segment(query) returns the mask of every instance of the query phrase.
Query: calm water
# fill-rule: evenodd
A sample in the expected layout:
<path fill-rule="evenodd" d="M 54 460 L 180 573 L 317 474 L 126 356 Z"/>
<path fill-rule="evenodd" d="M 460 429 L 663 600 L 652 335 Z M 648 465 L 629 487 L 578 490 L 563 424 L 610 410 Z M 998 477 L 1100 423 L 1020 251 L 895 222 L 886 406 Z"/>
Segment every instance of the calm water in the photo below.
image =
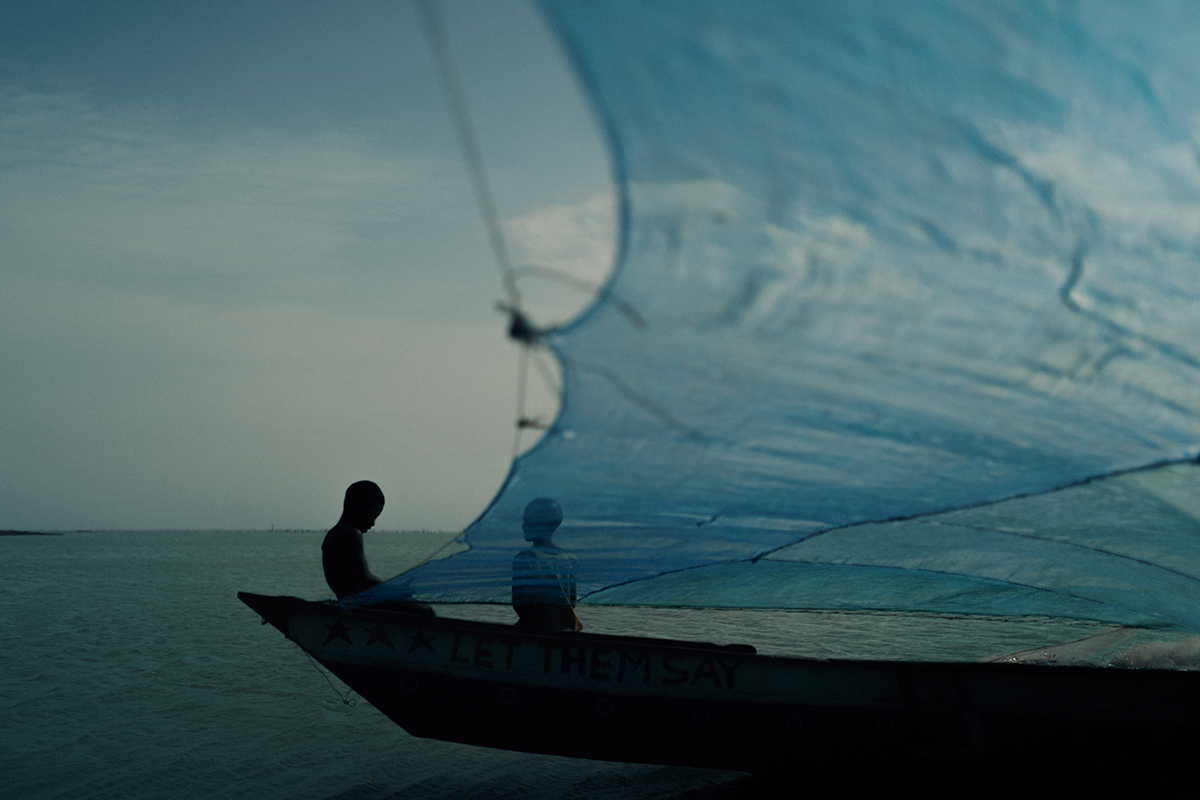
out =
<path fill-rule="evenodd" d="M 97 532 L 48 537 L 0 537 L 0 620 L 5 646 L 0 655 L 0 769 L 8 798 L 459 798 L 708 798 L 753 796 L 755 783 L 738 773 L 606 763 L 490 750 L 412 738 L 355 695 L 353 706 L 341 702 L 345 687 L 327 674 L 235 598 L 237 590 L 318 598 L 329 596 L 320 571 L 320 533 L 156 532 Z M 583 608 L 580 613 L 589 630 L 754 643 L 761 651 L 819 656 L 929 657 L 971 659 L 1021 650 L 1042 658 L 1106 660 L 1133 643 L 1128 632 L 1084 625 L 880 618 L 871 615 L 708 612 Z M 366 543 L 373 570 L 380 574 L 395 574 L 438 548 L 444 536 L 372 532 Z M 442 612 L 505 622 L 513 617 L 510 608 L 459 608 Z M 1182 658 L 1189 643 L 1150 646 L 1152 656 Z M 1037 649 L 1041 644 L 1083 640 L 1066 648 Z"/>

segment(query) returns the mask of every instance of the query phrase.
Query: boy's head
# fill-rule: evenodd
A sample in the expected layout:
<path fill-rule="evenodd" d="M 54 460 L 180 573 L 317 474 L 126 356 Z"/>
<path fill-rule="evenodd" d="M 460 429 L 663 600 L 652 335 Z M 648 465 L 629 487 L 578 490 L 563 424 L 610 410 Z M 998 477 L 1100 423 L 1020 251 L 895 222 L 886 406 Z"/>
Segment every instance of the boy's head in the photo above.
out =
<path fill-rule="evenodd" d="M 554 532 L 562 522 L 563 516 L 561 507 L 555 500 L 547 498 L 539 498 L 530 502 L 525 508 L 523 522 L 523 528 L 526 540 L 531 541 L 548 541 Z"/>
<path fill-rule="evenodd" d="M 364 480 L 355 483 L 348 487 L 345 496 L 343 510 L 343 516 L 357 528 L 364 531 L 372 527 L 376 519 L 382 511 L 384 506 L 384 496 L 378 485 L 373 482 Z"/>

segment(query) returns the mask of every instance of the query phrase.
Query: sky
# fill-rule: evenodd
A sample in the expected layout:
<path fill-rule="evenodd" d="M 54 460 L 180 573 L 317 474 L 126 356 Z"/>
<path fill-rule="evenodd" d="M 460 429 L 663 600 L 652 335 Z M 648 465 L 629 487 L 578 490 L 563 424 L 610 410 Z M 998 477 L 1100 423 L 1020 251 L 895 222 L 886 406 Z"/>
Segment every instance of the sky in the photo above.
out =
<path fill-rule="evenodd" d="M 388 496 L 380 530 L 461 530 L 483 511 L 507 473 L 514 447 L 518 353 L 494 304 L 505 299 L 427 40 L 412 0 L 210 2 L 10 0 L 0 6 L 0 490 L 0 530 L 329 528 L 336 520 L 345 487 L 354 480 L 374 479 Z M 524 0 L 443 0 L 441 8 L 499 210 L 517 263 L 547 266 L 599 283 L 612 265 L 615 235 L 611 164 L 592 115 L 551 33 Z M 565 321 L 587 305 L 588 297 L 551 281 L 522 283 L 531 317 L 540 324 Z M 557 409 L 552 388 L 531 377 L 528 413 L 551 421 Z"/>

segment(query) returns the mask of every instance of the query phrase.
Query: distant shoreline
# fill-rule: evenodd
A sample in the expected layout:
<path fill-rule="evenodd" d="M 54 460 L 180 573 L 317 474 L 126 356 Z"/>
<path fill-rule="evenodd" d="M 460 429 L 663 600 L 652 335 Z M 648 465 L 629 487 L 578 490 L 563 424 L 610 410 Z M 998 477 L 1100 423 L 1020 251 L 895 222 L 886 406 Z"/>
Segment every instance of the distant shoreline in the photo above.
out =
<path fill-rule="evenodd" d="M 0 536 L 60 536 L 64 533 L 58 532 L 46 532 L 28 531 L 4 530 L 0 532 Z"/>

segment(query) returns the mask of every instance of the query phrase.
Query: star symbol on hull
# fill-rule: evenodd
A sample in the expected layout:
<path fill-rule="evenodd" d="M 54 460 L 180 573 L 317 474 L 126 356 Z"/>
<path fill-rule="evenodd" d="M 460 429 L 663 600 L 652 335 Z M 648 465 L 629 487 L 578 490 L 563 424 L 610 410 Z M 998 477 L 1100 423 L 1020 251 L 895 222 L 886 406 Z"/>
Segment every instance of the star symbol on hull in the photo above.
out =
<path fill-rule="evenodd" d="M 353 644 L 349 636 L 349 630 L 342 622 L 340 618 L 335 620 L 334 623 L 328 626 L 329 633 L 323 644 L 327 645 L 335 639 L 341 638 L 348 643 Z"/>
<path fill-rule="evenodd" d="M 414 635 L 408 635 L 411 641 L 409 653 L 419 648 L 423 648 L 428 650 L 434 652 L 432 645 L 432 639 L 425 631 L 419 631 Z"/>
<path fill-rule="evenodd" d="M 395 648 L 388 636 L 389 630 L 381 624 L 377 624 L 369 632 L 369 638 L 366 645 L 374 644 L 376 642 L 381 642 L 390 648 Z"/>

